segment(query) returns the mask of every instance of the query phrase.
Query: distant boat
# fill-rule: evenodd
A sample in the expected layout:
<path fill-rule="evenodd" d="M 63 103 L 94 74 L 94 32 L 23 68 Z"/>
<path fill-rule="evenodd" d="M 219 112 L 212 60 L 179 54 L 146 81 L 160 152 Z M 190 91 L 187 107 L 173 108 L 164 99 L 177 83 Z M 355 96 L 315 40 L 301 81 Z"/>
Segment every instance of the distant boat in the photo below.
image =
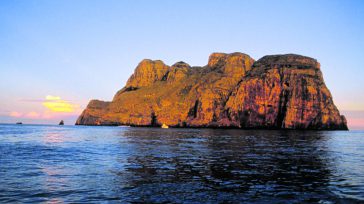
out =
<path fill-rule="evenodd" d="M 15 124 L 19 125 L 24 124 L 22 122 L 18 122 Z"/>
<path fill-rule="evenodd" d="M 64 121 L 62 119 L 59 124 L 60 125 L 64 125 Z"/>
<path fill-rule="evenodd" d="M 165 124 L 164 124 L 160 127 L 165 129 L 169 128 L 169 126 Z"/>

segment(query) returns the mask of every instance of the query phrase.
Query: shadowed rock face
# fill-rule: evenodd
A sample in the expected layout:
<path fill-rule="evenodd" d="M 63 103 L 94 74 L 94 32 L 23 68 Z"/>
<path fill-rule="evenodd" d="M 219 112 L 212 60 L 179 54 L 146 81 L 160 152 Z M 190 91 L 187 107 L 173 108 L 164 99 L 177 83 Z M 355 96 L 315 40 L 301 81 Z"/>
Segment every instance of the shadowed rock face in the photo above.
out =
<path fill-rule="evenodd" d="M 347 129 L 345 117 L 340 115 L 324 82 L 320 68 L 320 64 L 314 59 L 294 54 L 265 56 L 256 62 L 247 54 L 237 53 L 228 54 L 222 53 L 212 53 L 209 58 L 208 64 L 204 67 L 193 67 L 183 62 L 176 63 L 170 67 L 166 65 L 161 61 L 143 60 L 137 67 L 134 73 L 129 79 L 125 87 L 116 94 L 111 102 L 92 100 L 75 123 L 79 125 L 122 125 L 145 126 L 159 126 L 165 124 L 171 127 L 208 127 L 241 128 L 302 129 Z"/>

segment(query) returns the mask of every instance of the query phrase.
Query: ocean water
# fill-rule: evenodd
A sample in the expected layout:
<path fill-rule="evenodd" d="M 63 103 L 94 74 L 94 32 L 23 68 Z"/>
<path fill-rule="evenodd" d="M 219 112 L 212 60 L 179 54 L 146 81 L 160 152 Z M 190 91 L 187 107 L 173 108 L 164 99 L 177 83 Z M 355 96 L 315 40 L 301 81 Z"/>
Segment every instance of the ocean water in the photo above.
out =
<path fill-rule="evenodd" d="M 53 126 L 33 125 L 0 125 L 0 203 L 140 203 L 144 202 L 161 203 L 300 203 L 305 202 L 328 203 L 364 203 L 364 131 L 290 131 L 191 129 L 171 129 L 116 127 Z"/>

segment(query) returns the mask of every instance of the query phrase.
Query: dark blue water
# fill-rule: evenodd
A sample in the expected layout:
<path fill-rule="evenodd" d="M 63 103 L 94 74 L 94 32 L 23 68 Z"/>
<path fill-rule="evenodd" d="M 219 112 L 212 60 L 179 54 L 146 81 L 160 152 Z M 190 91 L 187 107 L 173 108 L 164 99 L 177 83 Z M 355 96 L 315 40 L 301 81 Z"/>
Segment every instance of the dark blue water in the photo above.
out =
<path fill-rule="evenodd" d="M 80 203 L 131 203 L 135 202 L 174 203 L 214 203 L 218 202 L 235 203 L 297 203 L 308 202 L 331 203 L 355 203 L 364 202 L 364 131 L 333 131 L 329 132 L 301 131 L 224 130 L 202 129 L 168 129 L 146 128 L 60 126 L 0 125 L 0 203 L 26 202 L 63 203 L 75 202 Z"/>

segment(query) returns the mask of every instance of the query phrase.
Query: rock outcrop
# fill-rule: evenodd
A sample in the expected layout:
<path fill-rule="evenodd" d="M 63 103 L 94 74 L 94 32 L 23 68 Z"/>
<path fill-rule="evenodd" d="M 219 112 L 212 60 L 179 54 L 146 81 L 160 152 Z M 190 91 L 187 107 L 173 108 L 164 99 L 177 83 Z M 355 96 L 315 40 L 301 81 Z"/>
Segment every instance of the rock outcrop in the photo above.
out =
<path fill-rule="evenodd" d="M 160 126 L 164 124 L 170 127 L 205 127 L 238 128 L 289 129 L 343 130 L 347 129 L 345 117 L 340 115 L 324 82 L 320 68 L 320 64 L 314 59 L 294 54 L 266 56 L 256 61 L 248 55 L 240 53 L 227 54 L 223 53 L 212 53 L 209 58 L 208 64 L 203 67 L 192 67 L 184 62 L 178 62 L 170 67 L 166 65 L 161 61 L 143 60 L 137 67 L 124 88 L 117 93 L 111 102 L 92 100 L 77 120 L 76 125 L 120 125 L 143 126 Z"/>

